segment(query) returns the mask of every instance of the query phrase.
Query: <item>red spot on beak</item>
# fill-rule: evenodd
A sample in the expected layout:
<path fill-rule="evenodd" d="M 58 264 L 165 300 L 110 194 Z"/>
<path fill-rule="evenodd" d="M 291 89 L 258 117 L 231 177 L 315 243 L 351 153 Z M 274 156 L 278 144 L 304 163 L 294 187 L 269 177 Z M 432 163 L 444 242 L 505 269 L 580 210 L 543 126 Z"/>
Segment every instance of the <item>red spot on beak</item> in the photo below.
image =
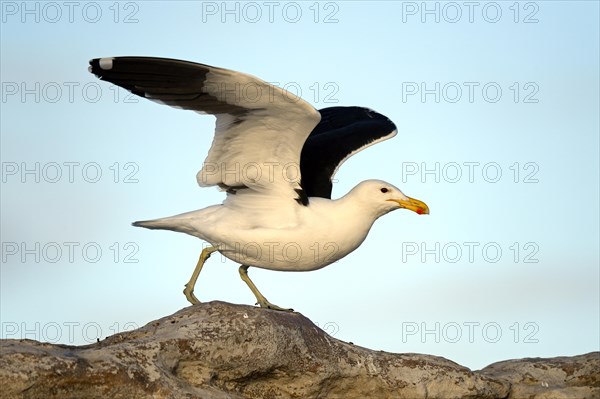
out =
<path fill-rule="evenodd" d="M 423 210 L 420 208 L 419 207 L 416 211 L 416 213 L 420 215 L 423 214 Z"/>

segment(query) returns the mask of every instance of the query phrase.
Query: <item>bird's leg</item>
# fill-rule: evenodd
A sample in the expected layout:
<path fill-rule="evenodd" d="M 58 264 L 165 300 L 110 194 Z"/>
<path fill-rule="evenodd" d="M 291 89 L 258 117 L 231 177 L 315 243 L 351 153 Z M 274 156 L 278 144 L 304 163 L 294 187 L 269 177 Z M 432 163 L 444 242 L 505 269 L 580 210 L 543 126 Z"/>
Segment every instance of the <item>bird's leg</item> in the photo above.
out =
<path fill-rule="evenodd" d="M 247 271 L 249 267 L 248 265 L 243 265 L 239 267 L 239 272 L 242 279 L 248 286 L 251 290 L 255 296 L 257 300 L 257 304 L 264 308 L 272 309 L 275 310 L 293 312 L 293 309 L 282 308 L 269 302 L 260 292 L 254 284 L 250 279 L 248 275 Z"/>
<path fill-rule="evenodd" d="M 205 262 L 210 256 L 214 252 L 218 250 L 218 247 L 211 246 L 203 249 L 200 255 L 199 259 L 192 275 L 189 281 L 185 286 L 183 292 L 187 300 L 192 304 L 196 304 L 200 303 L 193 293 L 195 284 Z"/>

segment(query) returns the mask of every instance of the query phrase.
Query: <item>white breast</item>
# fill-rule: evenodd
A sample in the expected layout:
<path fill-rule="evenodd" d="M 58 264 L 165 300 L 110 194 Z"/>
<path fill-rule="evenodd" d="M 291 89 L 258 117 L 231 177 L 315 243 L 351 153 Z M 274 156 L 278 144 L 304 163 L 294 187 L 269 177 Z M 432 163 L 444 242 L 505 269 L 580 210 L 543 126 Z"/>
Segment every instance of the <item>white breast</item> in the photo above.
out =
<path fill-rule="evenodd" d="M 284 220 L 280 217 L 274 220 L 273 213 L 249 218 L 239 218 L 229 209 L 221 214 L 221 219 L 218 211 L 210 215 L 214 222 L 218 222 L 219 228 L 212 231 L 206 224 L 207 220 L 198 228 L 202 230 L 200 237 L 219 247 L 221 254 L 238 263 L 272 270 L 295 271 L 307 271 L 319 269 L 341 259 L 359 246 L 365 239 L 374 221 L 367 217 L 361 217 L 359 212 L 350 208 L 341 200 L 334 201 L 318 198 L 311 198 L 309 206 L 296 206 L 296 214 Z"/>

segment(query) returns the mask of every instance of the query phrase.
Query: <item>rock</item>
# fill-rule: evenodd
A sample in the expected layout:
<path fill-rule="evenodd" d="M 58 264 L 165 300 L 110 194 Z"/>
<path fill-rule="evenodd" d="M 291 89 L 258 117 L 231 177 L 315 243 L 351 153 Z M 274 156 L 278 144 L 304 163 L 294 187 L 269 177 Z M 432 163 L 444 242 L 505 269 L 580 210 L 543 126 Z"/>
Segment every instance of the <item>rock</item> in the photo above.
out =
<path fill-rule="evenodd" d="M 519 398 L 552 399 L 571 398 L 600 398 L 600 351 L 585 355 L 570 357 L 559 357 L 547 359 L 533 358 L 503 361 L 488 366 L 479 372 L 480 375 L 486 375 L 492 378 L 508 380 L 512 385 L 511 393 L 508 399 Z"/>
<path fill-rule="evenodd" d="M 600 397 L 600 376 L 599 352 L 568 358 L 514 360 L 496 363 L 476 373 L 442 357 L 417 354 L 394 354 L 362 348 L 332 338 L 299 313 L 285 313 L 248 306 L 212 302 L 186 308 L 172 315 L 150 323 L 138 330 L 117 334 L 93 345 L 81 346 L 52 345 L 29 340 L 1 340 L 0 348 L 0 398 L 49 399 L 102 398 L 121 399 L 150 398 L 159 399 L 201 398 L 205 399 L 280 398 L 512 398 Z"/>

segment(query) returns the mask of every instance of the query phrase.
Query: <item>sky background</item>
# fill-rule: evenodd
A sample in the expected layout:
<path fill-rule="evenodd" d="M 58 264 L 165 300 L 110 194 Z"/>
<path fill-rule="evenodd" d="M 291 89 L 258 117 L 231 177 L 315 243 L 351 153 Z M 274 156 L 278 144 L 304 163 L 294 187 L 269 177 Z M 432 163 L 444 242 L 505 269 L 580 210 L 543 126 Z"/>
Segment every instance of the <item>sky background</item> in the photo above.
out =
<path fill-rule="evenodd" d="M 204 244 L 192 236 L 131 227 L 131 221 L 168 216 L 220 203 L 225 196 L 215 189 L 200 189 L 194 180 L 212 141 L 214 119 L 139 99 L 87 73 L 90 58 L 132 55 L 160 56 L 194 61 L 250 73 L 299 95 L 319 109 L 343 104 L 371 107 L 396 122 L 398 135 L 349 159 L 337 173 L 333 197 L 341 197 L 360 181 L 374 177 L 388 181 L 431 206 L 429 217 L 399 210 L 378 220 L 363 245 L 345 258 L 324 269 L 309 273 L 284 273 L 251 268 L 250 275 L 269 301 L 301 312 L 337 338 L 377 350 L 424 353 L 446 357 L 475 370 L 507 358 L 573 355 L 599 350 L 599 5 L 595 1 L 477 2 L 470 8 L 462 2 L 253 2 L 91 2 L 1 2 L 1 158 L 2 162 L 0 312 L 1 338 L 25 338 L 79 345 L 145 324 L 189 305 L 182 293 Z M 199 300 L 254 304 L 254 296 L 238 276 L 237 264 L 215 255 L 207 263 L 195 288 Z"/>

